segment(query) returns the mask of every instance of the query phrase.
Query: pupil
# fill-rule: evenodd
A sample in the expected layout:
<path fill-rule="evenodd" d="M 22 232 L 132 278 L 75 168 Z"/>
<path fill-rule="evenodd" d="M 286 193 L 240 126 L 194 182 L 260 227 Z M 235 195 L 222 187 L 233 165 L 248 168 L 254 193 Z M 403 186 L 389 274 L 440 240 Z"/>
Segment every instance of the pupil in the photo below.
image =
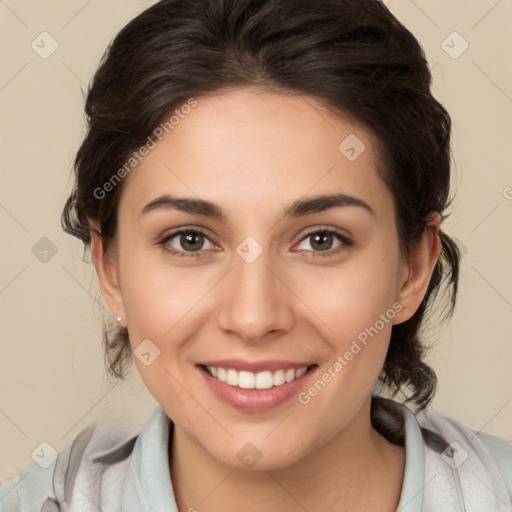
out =
<path fill-rule="evenodd" d="M 328 233 L 318 233 L 313 236 L 313 242 L 312 244 L 313 248 L 317 248 L 320 250 L 325 250 L 329 249 L 332 244 L 328 242 L 332 242 L 332 235 Z M 327 247 L 325 246 L 325 242 L 327 242 Z M 317 247 L 314 246 L 317 245 Z"/>
<path fill-rule="evenodd" d="M 182 246 L 186 249 L 187 247 L 192 250 L 196 250 L 200 248 L 201 244 L 197 244 L 199 238 L 199 242 L 201 237 L 203 236 L 199 233 L 187 233 L 183 235 L 182 236 Z M 194 247 L 194 245 L 198 245 L 198 247 Z"/>

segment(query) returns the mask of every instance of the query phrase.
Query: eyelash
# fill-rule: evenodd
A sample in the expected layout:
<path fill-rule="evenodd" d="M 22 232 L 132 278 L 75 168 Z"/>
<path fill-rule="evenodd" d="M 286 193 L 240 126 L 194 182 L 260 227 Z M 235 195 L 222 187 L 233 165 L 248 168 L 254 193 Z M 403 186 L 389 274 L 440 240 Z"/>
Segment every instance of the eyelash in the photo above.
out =
<path fill-rule="evenodd" d="M 342 244 L 336 248 L 323 251 L 308 251 L 315 253 L 315 257 L 325 257 L 332 256 L 338 253 L 341 249 L 352 246 L 353 242 L 348 237 L 337 230 L 330 228 L 315 228 L 314 230 L 307 232 L 299 242 L 300 244 L 309 237 L 315 234 L 321 233 L 335 235 Z M 173 232 L 167 235 L 158 242 L 158 245 L 170 253 L 179 257 L 196 257 L 201 256 L 201 251 L 182 251 L 167 247 L 167 243 L 178 235 L 190 233 L 200 233 L 206 238 L 211 241 L 207 234 L 199 228 L 185 228 Z"/>

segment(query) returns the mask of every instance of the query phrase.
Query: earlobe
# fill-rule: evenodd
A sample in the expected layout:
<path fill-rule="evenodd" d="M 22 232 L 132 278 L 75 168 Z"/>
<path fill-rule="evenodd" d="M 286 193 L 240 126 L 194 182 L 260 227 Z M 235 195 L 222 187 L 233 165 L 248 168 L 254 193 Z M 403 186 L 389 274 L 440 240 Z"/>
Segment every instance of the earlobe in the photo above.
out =
<path fill-rule="evenodd" d="M 409 258 L 403 273 L 405 276 L 402 280 L 398 294 L 397 300 L 402 306 L 400 313 L 395 316 L 394 323 L 397 324 L 403 323 L 413 316 L 419 307 L 426 294 L 432 274 L 441 252 L 441 244 L 439 234 L 441 220 L 439 213 L 433 212 L 430 217 L 421 239 L 417 246 L 410 251 Z"/>
<path fill-rule="evenodd" d="M 105 250 L 104 242 L 98 224 L 90 219 L 89 223 L 91 227 L 90 231 L 91 241 L 91 254 L 93 262 L 104 299 L 108 307 L 114 318 L 120 317 L 124 320 L 125 316 L 122 295 L 117 276 L 117 263 L 115 258 Z"/>

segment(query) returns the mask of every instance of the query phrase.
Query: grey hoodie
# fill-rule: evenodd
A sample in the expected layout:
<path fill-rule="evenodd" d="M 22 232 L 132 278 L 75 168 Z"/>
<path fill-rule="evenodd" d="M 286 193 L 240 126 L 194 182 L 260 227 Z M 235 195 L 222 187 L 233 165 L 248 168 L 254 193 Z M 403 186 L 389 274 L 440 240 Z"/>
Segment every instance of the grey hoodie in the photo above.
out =
<path fill-rule="evenodd" d="M 49 456 L 25 466 L 17 476 L 0 482 L 0 512 L 178 512 L 172 487 L 168 461 L 168 443 L 172 438 L 173 424 L 161 406 L 157 406 L 147 424 L 138 435 L 126 437 L 117 433 L 111 426 L 98 420 L 84 429 L 55 456 Z M 474 431 L 454 420 L 430 409 L 414 415 L 405 405 L 380 397 L 372 397 L 372 425 L 392 442 L 405 445 L 406 462 L 400 502 L 396 512 L 512 512 L 512 441 Z"/>

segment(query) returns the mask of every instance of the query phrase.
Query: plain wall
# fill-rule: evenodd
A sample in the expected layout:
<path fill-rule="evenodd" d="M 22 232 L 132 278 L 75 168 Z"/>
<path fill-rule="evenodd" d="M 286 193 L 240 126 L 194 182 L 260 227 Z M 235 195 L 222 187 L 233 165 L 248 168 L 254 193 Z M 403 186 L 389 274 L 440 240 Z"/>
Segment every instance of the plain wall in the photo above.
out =
<path fill-rule="evenodd" d="M 1 343 L 0 372 L 0 477 L 10 477 L 31 460 L 31 454 L 44 440 L 58 450 L 99 416 L 108 415 L 136 430 L 144 425 L 156 404 L 133 367 L 129 379 L 110 388 L 105 374 L 101 334 L 101 300 L 92 265 L 82 262 L 82 244 L 61 230 L 60 213 L 71 187 L 70 171 L 74 155 L 84 134 L 83 93 L 108 43 L 125 23 L 150 4 L 141 0 L 49 1 L 0 1 L 0 34 L 2 51 L 0 71 L 1 145 L 0 219 L 1 237 L 0 294 Z M 428 357 L 439 378 L 439 390 L 432 407 L 476 429 L 512 439 L 512 181 L 510 144 L 512 131 L 511 2 L 491 0 L 387 0 L 386 4 L 423 44 L 433 73 L 435 94 L 453 116 L 454 185 L 458 192 L 444 230 L 459 240 L 464 248 L 458 306 L 451 324 L 431 336 L 434 347 Z M 30 45 L 43 32 L 49 32 L 59 45 L 56 51 L 44 60 Z M 46 249 L 50 251 L 44 263 L 34 253 Z M 52 47 L 46 35 L 45 51 Z"/>

